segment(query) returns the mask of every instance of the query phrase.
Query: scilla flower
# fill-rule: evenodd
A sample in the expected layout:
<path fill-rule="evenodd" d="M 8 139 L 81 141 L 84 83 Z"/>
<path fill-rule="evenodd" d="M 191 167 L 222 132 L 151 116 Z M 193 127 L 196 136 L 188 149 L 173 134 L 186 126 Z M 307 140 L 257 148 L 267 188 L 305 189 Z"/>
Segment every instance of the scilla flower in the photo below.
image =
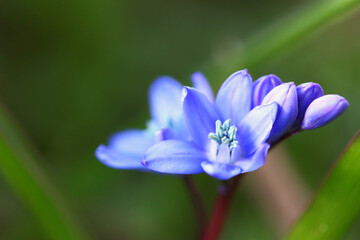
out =
<path fill-rule="evenodd" d="M 102 163 L 110 167 L 121 169 L 145 169 L 141 162 L 148 148 L 154 144 L 167 139 L 177 139 L 188 140 L 190 136 L 184 125 L 181 108 L 182 90 L 183 86 L 173 78 L 167 76 L 163 76 L 156 79 L 150 87 L 149 96 L 151 119 L 148 123 L 147 129 L 143 130 L 138 129 L 126 130 L 115 134 L 111 137 L 107 146 L 101 144 L 96 150 L 95 155 Z M 213 101 L 213 96 L 210 86 L 204 76 L 200 73 L 194 73 L 192 76 L 192 81 L 195 87 L 204 93 L 207 97 L 208 101 Z"/>
<path fill-rule="evenodd" d="M 289 83 L 284 83 L 273 88 L 263 99 L 262 104 L 267 104 L 275 102 L 279 105 L 279 111 L 269 138 L 268 141 L 271 144 L 278 142 L 282 137 L 291 135 L 300 131 L 321 127 L 329 123 L 339 116 L 346 110 L 349 105 L 348 101 L 344 98 L 338 95 L 324 95 L 323 91 L 320 85 L 315 83 L 309 82 L 296 86 L 291 82 Z"/>
<path fill-rule="evenodd" d="M 191 137 L 191 141 L 180 139 L 165 140 L 154 145 L 148 150 L 143 161 L 143 165 L 154 171 L 173 174 L 193 174 L 205 172 L 213 177 L 224 180 L 239 174 L 252 171 L 264 165 L 267 152 L 270 146 L 266 141 L 270 133 L 277 114 L 278 103 L 258 106 L 251 110 L 252 100 L 252 78 L 244 69 L 233 74 L 222 84 L 213 105 L 201 91 L 188 87 L 184 87 L 182 101 L 182 108 L 184 120 Z"/>

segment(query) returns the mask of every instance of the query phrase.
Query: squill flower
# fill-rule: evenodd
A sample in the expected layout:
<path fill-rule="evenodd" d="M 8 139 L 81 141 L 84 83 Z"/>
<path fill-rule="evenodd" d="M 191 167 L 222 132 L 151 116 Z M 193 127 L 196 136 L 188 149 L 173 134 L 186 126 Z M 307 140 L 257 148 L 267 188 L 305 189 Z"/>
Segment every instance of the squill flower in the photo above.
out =
<path fill-rule="evenodd" d="M 345 98 L 337 95 L 324 95 L 322 88 L 319 84 L 309 82 L 300 85 L 296 87 L 294 83 L 284 83 L 272 89 L 263 99 L 262 104 L 268 104 L 275 101 L 279 106 L 279 110 L 271 133 L 268 140 L 269 144 L 273 144 L 280 140 L 284 136 L 288 136 L 299 131 L 318 128 L 323 126 L 329 123 L 342 114 L 347 108 L 349 104 Z"/>
<path fill-rule="evenodd" d="M 231 75 L 222 85 L 213 105 L 202 92 L 190 87 L 183 87 L 182 108 L 185 124 L 191 136 L 191 141 L 173 139 L 160 142 L 152 146 L 146 153 L 143 163 L 147 168 L 157 172 L 175 174 L 193 174 L 205 172 L 213 177 L 224 180 L 239 174 L 255 170 L 265 164 L 266 155 L 270 145 L 266 143 L 276 117 L 278 107 L 276 103 L 258 106 L 250 111 L 252 102 L 252 80 L 246 69 Z"/>
<path fill-rule="evenodd" d="M 190 136 L 184 125 L 181 108 L 182 90 L 183 86 L 173 78 L 167 76 L 163 76 L 156 79 L 150 87 L 149 96 L 151 119 L 148 123 L 147 129 L 143 130 L 138 129 L 126 130 L 115 134 L 111 137 L 107 146 L 101 144 L 96 150 L 95 155 L 102 163 L 112 168 L 125 169 L 134 169 L 145 170 L 141 162 L 148 148 L 154 144 L 167 139 L 179 139 L 188 140 Z M 200 72 L 193 74 L 191 79 L 195 87 L 206 94 L 210 101 L 213 97 L 211 89 L 206 79 Z"/>

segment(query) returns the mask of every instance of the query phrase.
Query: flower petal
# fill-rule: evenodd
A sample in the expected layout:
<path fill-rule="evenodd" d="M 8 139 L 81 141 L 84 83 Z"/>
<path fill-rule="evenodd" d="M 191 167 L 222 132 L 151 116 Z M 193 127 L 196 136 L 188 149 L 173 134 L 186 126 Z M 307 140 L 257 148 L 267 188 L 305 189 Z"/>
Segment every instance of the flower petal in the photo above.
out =
<path fill-rule="evenodd" d="M 239 160 L 237 160 L 236 165 L 240 167 L 241 168 L 243 173 L 253 171 L 259 168 L 265 164 L 266 160 L 266 156 L 270 147 L 270 145 L 266 143 L 262 143 L 264 144 L 261 144 L 253 155 L 247 158 L 243 158 Z"/>
<path fill-rule="evenodd" d="M 277 116 L 272 131 L 268 140 L 268 142 L 273 143 L 278 139 L 284 134 L 289 131 L 295 120 L 297 116 L 298 112 L 298 107 L 296 87 L 294 83 L 285 83 L 280 85 L 276 87 L 267 94 L 263 100 L 262 104 L 267 104 L 273 102 L 279 103 L 279 108 Z"/>
<path fill-rule="evenodd" d="M 196 72 L 191 76 L 191 80 L 193 84 L 193 87 L 197 89 L 207 96 L 208 100 L 212 103 L 214 102 L 214 95 L 211 87 L 205 76 L 200 72 Z"/>
<path fill-rule="evenodd" d="M 220 118 L 214 107 L 208 100 L 204 94 L 197 90 L 193 88 L 188 87 L 184 87 L 182 104 L 183 114 L 184 120 L 188 130 L 194 142 L 200 147 L 204 149 L 208 144 L 209 140 L 207 135 L 211 132 L 215 132 L 215 122 Z"/>
<path fill-rule="evenodd" d="M 266 141 L 269 136 L 276 118 L 279 108 L 277 103 L 273 102 L 273 103 L 258 106 L 251 110 L 239 124 L 236 138 L 239 142 L 242 151 L 242 155 L 247 156 L 251 155 L 258 147 L 258 146 Z"/>
<path fill-rule="evenodd" d="M 282 84 L 282 81 L 276 76 L 272 74 L 261 77 L 253 83 L 253 97 L 252 108 L 257 106 L 261 104 L 264 98 L 272 89 L 281 84 Z"/>
<path fill-rule="evenodd" d="M 171 125 L 176 125 L 181 117 L 181 103 L 182 85 L 174 79 L 167 76 L 163 76 L 158 78 L 154 81 L 150 87 L 149 94 L 150 111 L 152 118 L 156 120 L 158 124 L 162 127 L 168 127 Z"/>
<path fill-rule="evenodd" d="M 209 175 L 215 178 L 222 180 L 227 180 L 241 173 L 242 173 L 242 171 L 241 167 L 224 163 L 213 162 L 207 161 L 205 161 L 201 163 L 201 165 L 204 171 Z"/>
<path fill-rule="evenodd" d="M 227 144 L 221 144 L 218 151 L 216 159 L 216 162 L 223 163 L 228 163 L 226 164 L 230 163 L 230 149 Z"/>
<path fill-rule="evenodd" d="M 154 143 L 158 143 L 162 141 L 168 140 L 176 138 L 176 134 L 172 129 L 168 128 L 161 128 L 161 129 L 156 132 L 155 131 L 154 138 Z"/>
<path fill-rule="evenodd" d="M 308 83 L 304 83 L 298 86 L 297 85 L 298 106 L 298 115 L 293 125 L 294 130 L 295 129 L 299 127 L 304 117 L 306 110 L 311 103 L 311 102 L 320 97 L 324 95 L 323 91 L 320 85 L 315 83 L 309 82 Z"/>
<path fill-rule="evenodd" d="M 338 117 L 347 109 L 349 105 L 348 101 L 344 98 L 338 95 L 326 95 L 321 97 L 314 100 L 309 106 L 306 111 L 301 127 L 305 130 L 318 128 L 323 126 L 334 120 L 334 119 Z"/>
<path fill-rule="evenodd" d="M 232 74 L 222 85 L 219 91 L 215 100 L 215 105 L 221 115 L 224 119 L 231 119 L 233 124 L 238 124 L 242 119 L 249 111 L 251 107 L 252 97 L 252 79 L 246 70 L 242 70 Z"/>
<path fill-rule="evenodd" d="M 201 166 L 201 162 L 207 159 L 205 152 L 195 146 L 192 142 L 188 142 L 179 140 L 167 140 L 154 145 L 147 151 L 142 164 L 147 168 L 157 172 L 173 174 L 195 174 L 203 172 L 203 170 Z"/>
<path fill-rule="evenodd" d="M 127 130 L 114 135 L 110 138 L 108 146 L 100 145 L 96 150 L 95 154 L 98 159 L 104 164 L 108 166 L 113 168 L 126 169 L 140 169 L 144 168 L 141 164 L 142 159 L 145 154 L 147 149 L 153 144 L 153 138 L 146 131 L 142 130 Z"/>

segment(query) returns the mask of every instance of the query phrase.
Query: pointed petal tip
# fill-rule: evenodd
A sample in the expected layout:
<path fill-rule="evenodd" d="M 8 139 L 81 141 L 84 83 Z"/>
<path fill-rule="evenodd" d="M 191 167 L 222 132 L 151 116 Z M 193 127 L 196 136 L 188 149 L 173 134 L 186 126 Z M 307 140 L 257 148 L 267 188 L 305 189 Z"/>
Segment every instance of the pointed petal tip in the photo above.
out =
<path fill-rule="evenodd" d="M 203 73 L 199 71 L 195 71 L 191 76 L 192 80 L 193 79 L 197 77 L 204 77 L 204 74 Z"/>
<path fill-rule="evenodd" d="M 229 79 L 231 76 L 240 75 L 246 76 L 249 75 L 250 77 L 250 74 L 249 74 L 247 69 L 241 69 L 243 70 L 239 70 L 230 75 Z"/>

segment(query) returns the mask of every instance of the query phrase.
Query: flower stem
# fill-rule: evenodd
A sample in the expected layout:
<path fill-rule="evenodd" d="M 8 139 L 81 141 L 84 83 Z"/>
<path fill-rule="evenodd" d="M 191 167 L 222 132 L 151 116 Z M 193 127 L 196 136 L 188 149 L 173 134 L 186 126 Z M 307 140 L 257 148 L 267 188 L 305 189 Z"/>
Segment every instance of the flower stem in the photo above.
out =
<path fill-rule="evenodd" d="M 199 189 L 198 189 L 190 175 L 184 175 L 183 179 L 186 186 L 188 190 L 193 204 L 198 225 L 198 233 L 201 237 L 204 231 L 206 219 L 206 213 L 202 198 Z"/>
<path fill-rule="evenodd" d="M 230 182 L 224 182 L 224 184 L 219 190 L 218 198 L 217 198 L 211 218 L 206 228 L 202 240 L 215 240 L 219 239 L 221 233 L 230 207 L 236 191 L 239 181 L 243 174 L 237 176 Z"/>

